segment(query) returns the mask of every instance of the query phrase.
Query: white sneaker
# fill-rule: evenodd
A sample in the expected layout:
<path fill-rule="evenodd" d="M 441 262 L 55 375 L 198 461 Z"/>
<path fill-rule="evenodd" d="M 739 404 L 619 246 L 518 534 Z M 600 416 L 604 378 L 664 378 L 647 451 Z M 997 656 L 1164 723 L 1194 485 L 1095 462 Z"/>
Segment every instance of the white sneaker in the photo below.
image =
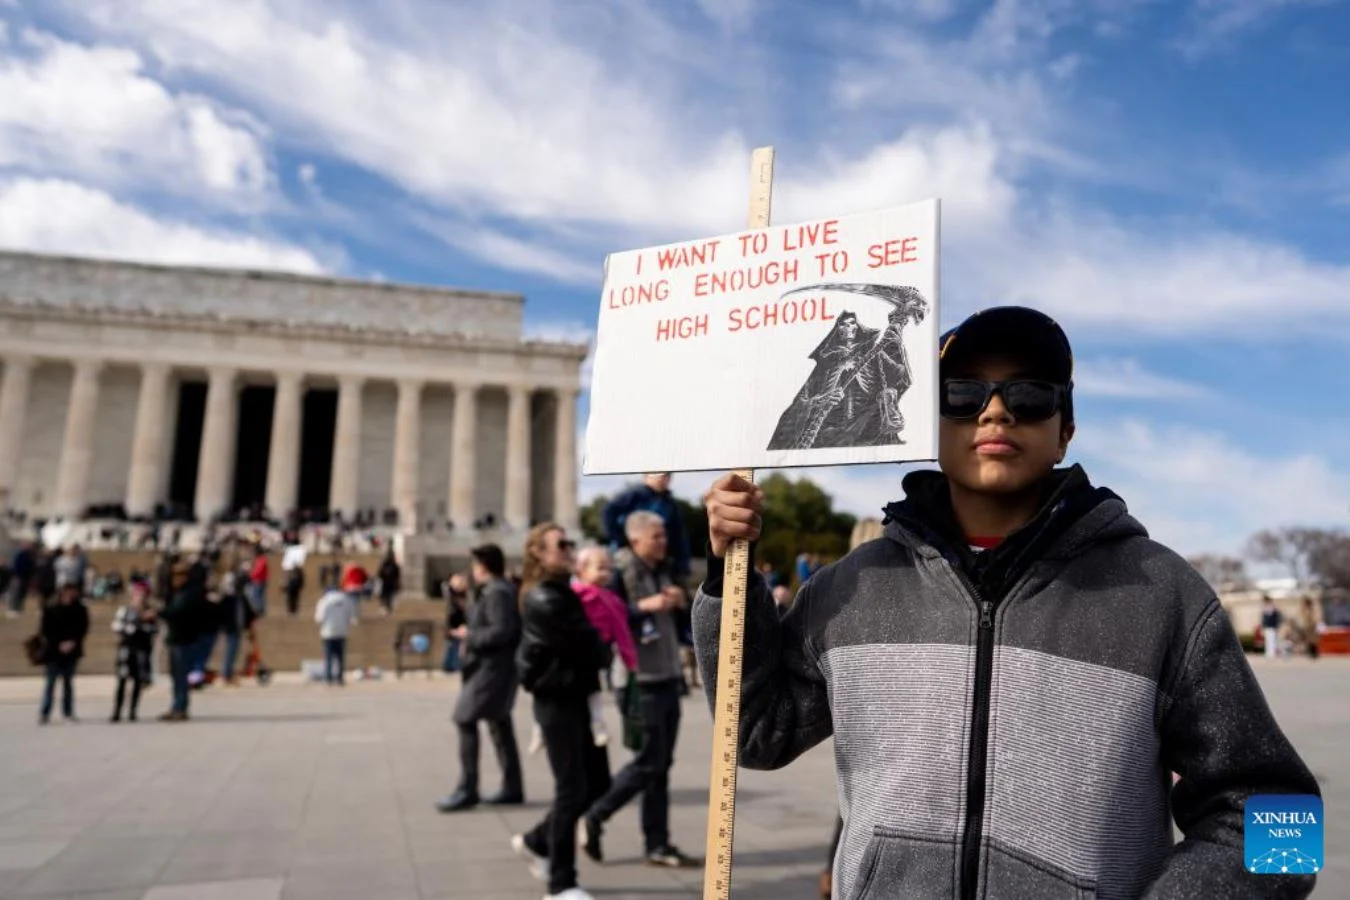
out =
<path fill-rule="evenodd" d="M 514 852 L 528 862 L 530 874 L 537 880 L 547 882 L 549 877 L 549 865 L 547 859 L 536 854 L 527 846 L 522 835 L 518 834 L 511 837 L 511 846 Z"/>
<path fill-rule="evenodd" d="M 574 887 L 556 894 L 550 894 L 545 896 L 544 900 L 596 900 L 591 894 L 579 887 Z"/>

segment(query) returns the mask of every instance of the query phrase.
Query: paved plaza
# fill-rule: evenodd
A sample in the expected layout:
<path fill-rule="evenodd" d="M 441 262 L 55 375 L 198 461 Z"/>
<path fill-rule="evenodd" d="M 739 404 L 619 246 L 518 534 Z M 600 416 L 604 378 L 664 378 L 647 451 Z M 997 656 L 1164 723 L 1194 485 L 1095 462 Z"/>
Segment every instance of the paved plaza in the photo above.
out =
<path fill-rule="evenodd" d="M 526 758 L 528 807 L 441 816 L 432 803 L 454 785 L 454 735 L 448 718 L 457 679 L 414 675 L 334 689 L 284 680 L 265 688 L 214 689 L 194 697 L 194 722 L 108 725 L 111 680 L 92 676 L 78 682 L 80 724 L 35 725 L 37 684 L 31 679 L 0 680 L 0 898 L 75 898 L 93 900 L 307 900 L 311 898 L 539 898 L 544 892 L 509 849 L 509 837 L 542 815 L 552 784 L 542 754 Z M 834 816 L 831 748 L 823 746 L 781 773 L 743 772 L 737 830 L 736 898 L 812 898 Z M 1327 806 L 1327 868 L 1316 897 L 1350 898 L 1350 660 L 1256 664 L 1275 711 L 1322 782 Z M 641 865 L 636 807 L 622 811 L 606 832 L 607 865 L 581 864 L 581 881 L 599 897 L 691 897 L 701 893 L 702 872 L 654 870 Z M 711 723 L 707 708 L 697 696 L 687 701 L 672 793 L 673 838 L 687 851 L 702 856 Z M 167 703 L 167 684 L 161 679 L 147 695 L 144 712 L 156 715 Z M 528 739 L 527 704 L 522 700 L 516 713 L 522 744 Z M 487 760 L 485 790 L 495 789 L 495 766 Z M 629 754 L 617 746 L 610 751 L 616 768 Z"/>

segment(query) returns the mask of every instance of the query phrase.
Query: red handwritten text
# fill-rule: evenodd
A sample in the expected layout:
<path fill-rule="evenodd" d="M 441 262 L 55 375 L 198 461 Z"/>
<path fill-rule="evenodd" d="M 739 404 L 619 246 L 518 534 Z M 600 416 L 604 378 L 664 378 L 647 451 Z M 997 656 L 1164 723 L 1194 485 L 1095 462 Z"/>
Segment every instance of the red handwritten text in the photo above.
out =
<path fill-rule="evenodd" d="M 838 238 L 838 221 L 833 219 L 826 221 L 792 227 L 783 229 L 783 251 L 791 251 L 811 247 L 837 244 Z"/>
<path fill-rule="evenodd" d="M 732 293 L 796 281 L 798 277 L 799 265 L 797 259 L 785 262 L 773 261 L 761 265 L 714 273 L 702 272 L 695 276 L 693 294 L 697 297 L 707 297 L 722 293 Z"/>
<path fill-rule="evenodd" d="M 689 316 L 664 319 L 657 324 L 657 341 L 684 340 L 697 336 L 707 336 L 709 315 L 705 313 L 698 316 Z"/>
<path fill-rule="evenodd" d="M 869 261 L 867 265 L 869 269 L 912 263 L 918 261 L 917 250 L 917 237 L 908 237 L 903 239 L 891 240 L 881 244 L 875 244 L 869 247 L 868 252 Z"/>
<path fill-rule="evenodd" d="M 611 309 L 617 309 L 642 304 L 665 301 L 669 296 L 669 282 L 665 279 L 661 279 L 654 282 L 637 285 L 627 285 L 618 289 L 610 288 L 607 300 L 607 306 Z"/>
<path fill-rule="evenodd" d="M 743 308 L 729 310 L 727 330 L 732 333 L 780 325 L 832 320 L 836 317 L 828 311 L 826 297 L 795 298 Z"/>
<path fill-rule="evenodd" d="M 696 244 L 688 244 L 658 249 L 657 254 L 659 267 L 662 271 L 696 265 L 705 265 L 716 262 L 716 257 L 719 240 L 712 240 Z"/>

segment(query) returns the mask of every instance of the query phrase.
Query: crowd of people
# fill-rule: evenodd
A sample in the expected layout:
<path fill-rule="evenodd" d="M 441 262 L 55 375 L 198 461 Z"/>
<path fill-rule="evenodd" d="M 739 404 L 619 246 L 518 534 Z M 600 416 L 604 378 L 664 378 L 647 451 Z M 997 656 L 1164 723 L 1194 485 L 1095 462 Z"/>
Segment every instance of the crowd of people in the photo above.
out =
<path fill-rule="evenodd" d="M 492 543 L 472 549 L 471 576 L 473 598 L 458 624 L 448 625 L 447 636 L 459 643 L 458 664 L 463 680 L 453 716 L 459 733 L 459 784 L 436 807 L 446 814 L 463 813 L 480 806 L 520 805 L 525 801 L 520 752 L 511 716 L 519 689 L 531 694 L 536 735 L 531 750 L 544 750 L 555 782 L 552 807 L 534 827 L 513 837 L 512 846 L 548 888 L 548 897 L 582 900 L 591 896 L 578 886 L 577 849 L 596 862 L 602 861 L 604 824 L 640 794 L 646 863 L 653 866 L 690 867 L 701 863 L 678 848 L 670 832 L 669 779 L 680 727 L 681 699 L 690 689 L 681 623 L 687 621 L 688 590 L 679 575 L 679 549 L 686 546 L 682 524 L 671 525 L 660 513 L 636 503 L 610 518 L 616 550 L 594 545 L 581 550 L 561 525 L 539 524 L 527 536 L 519 579 L 509 578 L 501 549 Z M 608 692 L 617 696 L 624 721 L 623 744 L 634 752 L 631 761 L 612 773 L 608 750 L 612 739 L 603 716 Z M 497 791 L 483 795 L 479 776 L 480 722 L 488 732 L 503 779 Z M 668 494 L 669 475 L 648 476 L 661 487 L 653 507 Z M 611 675 L 620 661 L 623 680 Z"/>
<path fill-rule="evenodd" d="M 93 591 L 93 569 L 80 545 L 49 550 L 30 540 L 20 540 L 6 567 L 7 583 L 0 586 L 8 616 L 19 616 L 34 595 L 41 611 L 37 630 L 24 644 L 30 662 L 46 674 L 38 721 L 47 725 L 59 686 L 64 719 L 76 721 L 74 681 L 90 630 L 89 602 L 117 603 L 110 625 L 116 640 L 115 672 L 117 685 L 110 722 L 137 721 L 142 691 L 155 679 L 157 658 L 165 659 L 172 690 L 169 708 L 159 719 L 171 722 L 187 721 L 192 692 L 217 682 L 234 687 L 243 676 L 266 684 L 272 675 L 262 658 L 257 622 L 268 614 L 268 596 L 272 578 L 266 545 L 254 537 L 223 531 L 199 552 L 186 554 L 170 548 L 160 554 L 152 572 L 130 571 L 124 582 L 117 572 L 117 590 Z M 322 593 L 314 617 L 324 656 L 326 681 L 344 684 L 345 643 L 360 600 L 377 597 L 383 614 L 389 615 L 401 584 L 401 568 L 389 549 L 375 572 L 334 559 L 318 567 Z M 298 615 L 306 555 L 293 534 L 282 555 L 280 585 L 289 615 Z"/>

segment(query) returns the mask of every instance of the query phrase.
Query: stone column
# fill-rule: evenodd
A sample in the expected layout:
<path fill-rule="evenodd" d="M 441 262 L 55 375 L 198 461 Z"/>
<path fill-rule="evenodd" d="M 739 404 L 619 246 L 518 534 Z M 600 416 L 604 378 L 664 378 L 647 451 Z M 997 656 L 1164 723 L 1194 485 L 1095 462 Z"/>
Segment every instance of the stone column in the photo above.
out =
<path fill-rule="evenodd" d="M 14 488 L 18 473 L 25 430 L 32 372 L 35 362 L 31 357 L 21 356 L 6 357 L 3 385 L 0 389 L 0 506 L 16 506 L 10 493 Z"/>
<path fill-rule="evenodd" d="M 205 419 L 202 433 L 194 508 L 195 517 L 203 523 L 226 511 L 230 504 L 237 435 L 238 402 L 237 395 L 237 371 L 230 368 L 214 368 L 209 371 L 208 389 L 205 405 Z"/>
<path fill-rule="evenodd" d="M 391 504 L 399 512 L 401 529 L 406 533 L 415 533 L 418 529 L 418 512 L 417 507 L 420 458 L 420 427 L 422 382 L 407 379 L 398 381 L 398 398 L 396 414 Z"/>
<path fill-rule="evenodd" d="M 478 384 L 460 383 L 455 386 L 450 482 L 448 504 L 450 518 L 457 530 L 464 531 L 469 529 L 477 516 L 476 491 L 476 448 L 477 402 Z"/>
<path fill-rule="evenodd" d="M 72 519 L 82 515 L 89 502 L 87 495 L 94 448 L 93 444 L 99 392 L 99 379 L 103 366 L 101 361 L 82 360 L 76 363 L 69 401 L 59 465 L 55 507 L 56 515 Z"/>
<path fill-rule="evenodd" d="M 574 533 L 579 530 L 576 472 L 576 407 L 578 392 L 574 388 L 556 391 L 557 409 L 555 425 L 554 487 L 553 520 Z"/>
<path fill-rule="evenodd" d="M 150 516 L 159 498 L 160 486 L 163 482 L 163 461 L 170 366 L 151 362 L 142 366 L 140 387 L 132 443 L 132 452 L 125 501 L 126 512 L 131 516 Z"/>
<path fill-rule="evenodd" d="M 299 461 L 303 407 L 303 374 L 283 371 L 277 375 L 273 418 L 268 459 L 268 468 L 264 503 L 272 515 L 283 520 L 295 506 L 298 494 Z"/>
<path fill-rule="evenodd" d="M 529 387 L 511 386 L 508 390 L 509 403 L 508 408 L 504 512 L 504 519 L 509 527 L 519 529 L 528 528 L 530 523 L 530 407 L 531 391 Z"/>
<path fill-rule="evenodd" d="M 333 458 L 329 500 L 330 510 L 341 513 L 346 521 L 350 521 L 358 507 L 359 466 L 360 460 L 363 378 L 359 376 L 343 376 L 339 381 L 339 394 L 334 439 Z"/>

